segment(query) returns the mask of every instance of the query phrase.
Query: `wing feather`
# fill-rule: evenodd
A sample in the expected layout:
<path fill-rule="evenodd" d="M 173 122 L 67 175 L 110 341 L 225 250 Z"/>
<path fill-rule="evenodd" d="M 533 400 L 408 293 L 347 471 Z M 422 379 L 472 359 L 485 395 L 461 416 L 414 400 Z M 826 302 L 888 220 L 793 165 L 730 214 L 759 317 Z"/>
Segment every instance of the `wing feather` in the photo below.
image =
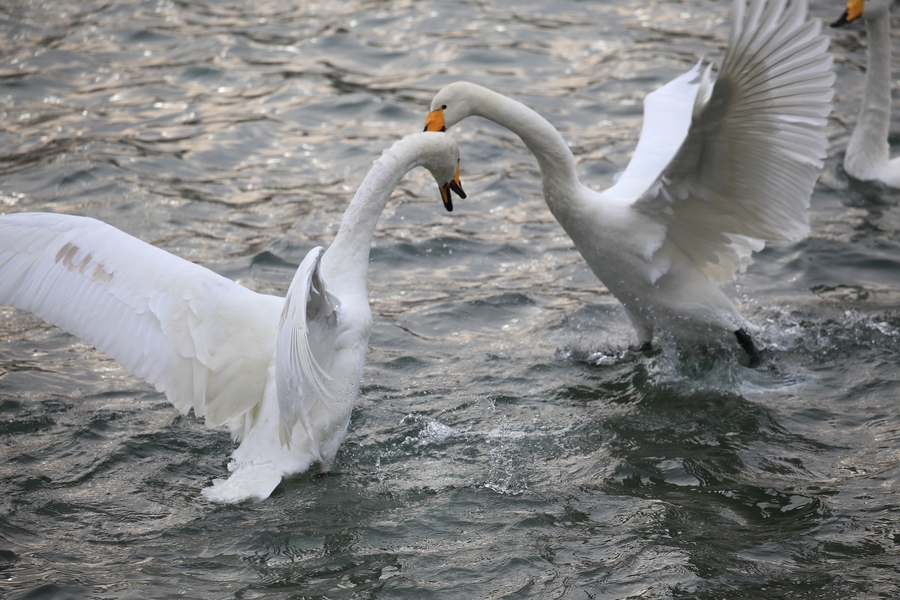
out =
<path fill-rule="evenodd" d="M 28 311 L 94 345 L 164 393 L 182 413 L 192 409 L 211 427 L 227 423 L 236 428 L 236 421 L 261 400 L 266 380 L 266 369 L 274 350 L 282 299 L 258 294 L 208 270 L 143 242 L 107 224 L 88 218 L 56 214 L 20 213 L 0 216 L 0 305 L 10 305 Z"/>
<path fill-rule="evenodd" d="M 680 149 L 691 125 L 691 115 L 700 86 L 701 65 L 698 61 L 694 68 L 647 95 L 644 101 L 644 120 L 640 137 L 632 159 L 609 192 L 618 197 L 635 198 L 647 193 L 649 183 L 651 189 L 657 186 L 664 170 L 672 161 Z"/>
<path fill-rule="evenodd" d="M 800 239 L 809 233 L 808 212 L 809 200 L 826 152 L 825 122 L 830 112 L 834 78 L 827 42 L 818 20 L 807 20 L 806 1 L 753 0 L 748 7 L 745 0 L 735 0 L 735 18 L 722 67 L 708 95 L 703 93 L 706 75 L 696 81 L 696 102 L 689 127 L 676 152 L 645 192 L 632 196 L 636 208 L 667 223 L 667 238 L 676 245 L 714 282 L 722 283 L 751 263 L 750 254 L 763 248 L 766 241 Z M 684 110 L 685 99 L 646 107 L 662 114 Z"/>
<path fill-rule="evenodd" d="M 280 441 L 286 445 L 290 443 L 292 430 L 299 421 L 306 429 L 309 439 L 320 439 L 310 430 L 311 424 L 307 416 L 318 407 L 323 407 L 327 410 L 332 397 L 327 384 L 332 378 L 329 374 L 334 356 L 338 317 L 338 302 L 328 291 L 320 271 L 320 262 L 325 249 L 318 247 L 311 250 L 300 264 L 288 292 L 282 314 L 276 350 L 276 386 L 281 420 Z"/>

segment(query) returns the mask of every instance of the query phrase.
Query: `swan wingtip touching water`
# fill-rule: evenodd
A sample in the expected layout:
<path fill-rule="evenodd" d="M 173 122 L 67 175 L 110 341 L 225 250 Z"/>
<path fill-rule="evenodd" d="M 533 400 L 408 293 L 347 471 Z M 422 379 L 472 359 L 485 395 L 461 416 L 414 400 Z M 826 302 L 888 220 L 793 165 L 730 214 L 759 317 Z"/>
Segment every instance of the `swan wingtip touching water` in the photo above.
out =
<path fill-rule="evenodd" d="M 900 157 L 890 158 L 889 136 L 891 104 L 891 65 L 890 6 L 888 0 L 850 0 L 840 18 L 831 24 L 832 27 L 841 27 L 862 19 L 865 24 L 868 46 L 864 90 L 856 125 L 849 140 L 844 159 L 844 171 L 856 180 L 879 183 L 892 188 L 900 188 Z"/>
<path fill-rule="evenodd" d="M 832 60 L 818 20 L 808 19 L 806 1 L 776 2 L 735 0 L 735 14 L 727 50 L 715 80 L 702 62 L 647 96 L 641 136 L 631 161 L 612 187 L 599 194 L 578 182 L 573 154 L 557 130 L 539 114 L 516 101 L 472 83 L 450 83 L 433 97 L 425 129 L 443 132 L 468 116 L 482 116 L 515 132 L 538 160 L 545 202 L 599 279 L 622 304 L 644 349 L 650 347 L 655 328 L 668 330 L 683 338 L 708 338 L 722 329 L 733 334 L 754 365 L 760 358 L 750 335 L 752 328 L 718 286 L 750 265 L 752 253 L 761 250 L 767 241 L 798 240 L 809 233 L 808 210 L 811 193 L 827 151 L 825 128 L 833 94 Z"/>
<path fill-rule="evenodd" d="M 327 471 L 344 437 L 361 380 L 371 321 L 366 283 L 370 247 L 377 220 L 401 177 L 418 165 L 427 168 L 438 182 L 443 200 L 452 190 L 460 190 L 458 148 L 449 136 L 420 132 L 397 141 L 372 166 L 347 209 L 335 239 L 328 249 L 314 248 L 303 258 L 285 298 L 256 293 L 218 274 L 144 242 L 102 222 L 90 218 L 46 213 L 15 213 L 0 216 L 0 304 L 24 309 L 88 342 L 155 386 L 184 414 L 192 409 L 211 427 L 226 425 L 239 443 L 229 464 L 230 478 L 213 482 L 202 494 L 217 503 L 267 498 L 284 476 L 304 471 L 317 462 Z"/>

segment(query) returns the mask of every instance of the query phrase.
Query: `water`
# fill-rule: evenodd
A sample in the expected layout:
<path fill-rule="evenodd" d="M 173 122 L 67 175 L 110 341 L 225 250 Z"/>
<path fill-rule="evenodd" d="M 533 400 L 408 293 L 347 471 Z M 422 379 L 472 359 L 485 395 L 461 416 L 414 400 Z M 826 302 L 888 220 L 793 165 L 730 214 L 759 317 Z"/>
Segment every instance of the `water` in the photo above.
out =
<path fill-rule="evenodd" d="M 734 288 L 769 351 L 762 369 L 746 369 L 737 350 L 664 349 L 648 357 L 626 351 L 633 337 L 620 307 L 596 282 L 540 199 L 536 163 L 510 133 L 473 118 L 454 131 L 463 151 L 463 180 L 470 197 L 447 215 L 426 172 L 406 176 L 378 224 L 369 284 L 375 320 L 362 393 L 331 477 L 311 473 L 288 480 L 265 503 L 222 506 L 205 502 L 199 490 L 225 473 L 230 438 L 171 408 L 164 398 L 86 344 L 22 312 L 0 308 L 0 597 L 96 599 L 503 598 L 871 598 L 900 596 L 900 418 L 896 409 L 900 387 L 900 211 L 895 193 L 848 181 L 839 165 L 860 96 L 866 36 L 855 27 L 831 33 L 839 78 L 835 112 L 830 122 L 831 156 L 812 200 L 813 234 L 801 243 L 767 248 Z M 400 135 L 421 130 L 431 96 L 445 83 L 466 78 L 523 100 L 548 117 L 570 141 L 584 180 L 602 189 L 628 161 L 640 129 L 642 96 L 705 56 L 720 58 L 732 8 L 728 2 L 496 2 L 181 2 L 116 0 L 73 3 L 13 0 L 0 7 L 0 211 L 50 211 L 93 216 L 262 292 L 282 294 L 307 249 L 331 241 L 341 214 L 372 161 Z M 842 9 L 837 3 L 815 0 L 812 14 L 831 21 Z"/>

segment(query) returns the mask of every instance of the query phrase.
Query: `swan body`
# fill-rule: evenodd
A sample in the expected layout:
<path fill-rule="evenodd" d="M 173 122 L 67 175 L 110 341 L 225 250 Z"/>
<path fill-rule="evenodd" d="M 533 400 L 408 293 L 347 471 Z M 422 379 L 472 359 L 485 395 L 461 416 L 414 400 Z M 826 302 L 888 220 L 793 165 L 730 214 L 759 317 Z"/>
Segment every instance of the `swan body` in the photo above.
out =
<path fill-rule="evenodd" d="M 646 97 L 642 133 L 632 159 L 616 183 L 601 194 L 578 182 L 573 154 L 557 130 L 533 110 L 510 98 L 468 82 L 453 82 L 435 94 L 425 130 L 444 130 L 473 114 L 493 121 L 516 133 L 538 160 L 545 202 L 596 275 L 623 305 L 642 348 L 649 348 L 656 330 L 665 330 L 685 339 L 708 340 L 724 331 L 734 335 L 755 364 L 759 357 L 749 332 L 754 330 L 719 286 L 751 263 L 751 254 L 770 240 L 798 240 L 809 233 L 807 206 L 826 151 L 825 127 L 833 93 L 830 55 L 818 21 L 806 18 L 806 2 L 754 0 L 749 6 L 738 0 L 726 55 L 715 82 L 701 63 Z"/>
<path fill-rule="evenodd" d="M 842 16 L 831 27 L 838 27 L 854 21 L 861 17 L 865 23 L 868 46 L 864 92 L 856 126 L 849 141 L 844 160 L 844 171 L 857 180 L 878 182 L 893 188 L 900 188 L 900 157 L 889 158 L 888 138 L 890 122 L 891 94 L 891 60 L 889 3 L 885 0 L 851 0 Z"/>
<path fill-rule="evenodd" d="M 369 250 L 377 221 L 401 176 L 419 165 L 429 169 L 439 184 L 446 202 L 451 188 L 458 191 L 458 149 L 449 136 L 422 133 L 399 140 L 377 160 L 346 210 L 338 233 L 329 249 L 313 248 L 302 261 L 284 298 L 256 293 L 205 268 L 174 256 L 95 219 L 44 213 L 17 213 L 0 216 L 0 304 L 25 309 L 89 342 L 156 387 L 184 414 L 191 409 L 211 427 L 226 425 L 240 444 L 231 455 L 229 479 L 217 480 L 202 493 L 212 501 L 227 502 L 267 498 L 284 476 L 304 471 L 317 462 L 327 471 L 344 437 L 361 381 L 371 322 L 367 293 Z"/>

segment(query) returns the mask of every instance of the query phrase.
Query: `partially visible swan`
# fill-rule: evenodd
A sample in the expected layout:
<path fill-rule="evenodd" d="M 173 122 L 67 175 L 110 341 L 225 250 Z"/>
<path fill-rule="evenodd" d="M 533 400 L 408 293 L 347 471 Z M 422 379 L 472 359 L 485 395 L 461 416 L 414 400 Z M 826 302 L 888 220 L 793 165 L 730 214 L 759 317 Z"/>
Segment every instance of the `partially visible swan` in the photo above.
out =
<path fill-rule="evenodd" d="M 752 252 L 761 250 L 768 240 L 798 240 L 809 233 L 807 206 L 826 151 L 825 127 L 833 91 L 832 59 L 819 20 L 807 20 L 806 1 L 753 0 L 749 7 L 738 0 L 725 58 L 715 83 L 701 63 L 646 97 L 643 130 L 632 160 L 613 187 L 599 194 L 578 182 L 573 154 L 557 130 L 540 115 L 516 101 L 466 81 L 449 84 L 435 95 L 426 122 L 426 131 L 445 130 L 472 114 L 494 121 L 517 134 L 539 162 L 545 201 L 597 277 L 619 299 L 636 331 L 640 348 L 649 349 L 655 330 L 669 330 L 681 337 L 707 339 L 718 331 L 732 332 L 754 365 L 760 360 L 747 322 L 718 286 L 748 266 Z"/>
<path fill-rule="evenodd" d="M 888 137 L 890 122 L 891 96 L 891 48 L 889 2 L 885 0 L 850 0 L 845 11 L 831 27 L 840 27 L 855 20 L 861 16 L 865 22 L 868 45 L 864 93 L 856 126 L 849 141 L 844 160 L 844 168 L 848 175 L 862 181 L 876 181 L 895 188 L 900 188 L 900 157 L 889 159 Z"/>
<path fill-rule="evenodd" d="M 459 182 L 458 148 L 450 136 L 422 133 L 400 139 L 377 160 L 348 206 L 339 230 L 329 249 L 313 248 L 299 266 L 285 298 L 255 293 L 205 268 L 174 256 L 95 219 L 44 213 L 19 213 L 0 216 L 0 304 L 25 309 L 89 342 L 156 387 L 184 414 L 192 408 L 211 427 L 227 425 L 240 444 L 232 454 L 229 479 L 216 481 L 201 493 L 217 503 L 267 498 L 285 475 L 303 472 L 317 462 L 327 471 L 344 437 L 361 382 L 371 320 L 367 291 L 369 253 L 376 223 L 396 185 L 407 172 L 421 165 L 429 170 L 439 184 L 443 201 L 449 202 L 451 188 L 464 198 Z"/>

